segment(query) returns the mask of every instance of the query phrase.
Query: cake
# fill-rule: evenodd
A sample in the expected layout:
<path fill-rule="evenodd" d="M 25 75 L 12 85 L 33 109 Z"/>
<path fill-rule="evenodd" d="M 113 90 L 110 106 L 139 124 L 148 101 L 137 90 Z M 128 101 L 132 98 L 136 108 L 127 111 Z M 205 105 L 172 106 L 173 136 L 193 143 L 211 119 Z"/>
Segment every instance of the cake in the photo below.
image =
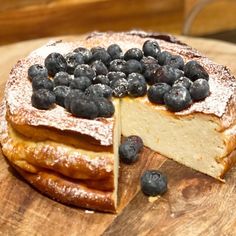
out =
<path fill-rule="evenodd" d="M 188 167 L 192 168 L 224 182 L 223 176 L 236 160 L 236 105 L 236 81 L 227 68 L 213 62 L 194 49 L 168 35 L 132 31 L 124 33 L 94 33 L 82 37 L 76 42 L 51 42 L 33 52 L 27 57 L 19 61 L 13 68 L 6 86 L 5 94 L 0 113 L 1 121 L 0 139 L 3 152 L 11 165 L 31 184 L 44 194 L 63 203 L 96 210 L 110 212 L 115 212 L 117 207 L 118 173 L 119 162 L 118 151 L 121 135 L 125 136 L 136 135 L 142 138 L 145 146 Z M 156 40 L 162 49 L 176 55 L 180 55 L 185 63 L 191 60 L 199 62 L 205 69 L 209 75 L 210 95 L 201 101 L 195 102 L 185 109 L 175 112 L 168 110 L 165 106 L 151 103 L 146 95 L 138 97 L 111 98 L 115 109 L 113 117 L 100 117 L 93 119 L 87 119 L 76 117 L 62 107 L 57 105 L 47 110 L 36 109 L 31 102 L 32 86 L 27 74 L 29 67 L 34 64 L 43 64 L 46 57 L 53 52 L 57 52 L 63 55 L 79 47 L 91 48 L 95 46 L 107 47 L 113 43 L 119 44 L 123 51 L 133 48 L 142 48 L 144 42 L 149 39 Z"/>

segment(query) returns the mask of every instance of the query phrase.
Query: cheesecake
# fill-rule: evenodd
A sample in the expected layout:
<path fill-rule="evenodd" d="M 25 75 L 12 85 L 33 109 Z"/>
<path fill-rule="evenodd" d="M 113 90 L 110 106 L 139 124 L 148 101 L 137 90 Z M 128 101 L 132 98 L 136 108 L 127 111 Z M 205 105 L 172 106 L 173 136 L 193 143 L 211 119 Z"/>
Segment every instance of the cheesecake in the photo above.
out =
<path fill-rule="evenodd" d="M 44 194 L 63 203 L 102 211 L 115 212 L 117 207 L 118 175 L 119 162 L 118 151 L 121 135 L 125 136 L 136 135 L 142 138 L 145 146 L 165 156 L 186 166 L 222 181 L 225 173 L 236 162 L 236 92 L 236 81 L 227 68 L 213 62 L 194 49 L 179 41 L 172 36 L 155 33 L 149 33 L 132 31 L 124 33 L 93 33 L 79 38 L 77 42 L 51 42 L 33 52 L 27 57 L 19 61 L 13 68 L 6 86 L 5 94 L 0 111 L 1 122 L 0 139 L 3 152 L 11 165 L 31 184 Z M 115 111 L 113 117 L 100 117 L 89 119 L 74 116 L 63 107 L 56 105 L 46 110 L 41 110 L 32 106 L 31 97 L 33 92 L 31 82 L 28 78 L 27 72 L 29 67 L 34 64 L 43 64 L 46 57 L 51 53 L 56 52 L 64 55 L 79 47 L 91 48 L 97 46 L 106 48 L 115 42 L 125 51 L 131 48 L 141 48 L 146 40 L 156 40 L 160 46 L 162 51 L 167 51 L 175 55 L 180 55 L 185 63 L 191 60 L 195 60 L 203 66 L 209 75 L 210 94 L 203 100 L 195 102 L 183 110 L 174 112 L 161 105 L 150 102 L 147 96 L 134 97 L 112 98 Z"/>

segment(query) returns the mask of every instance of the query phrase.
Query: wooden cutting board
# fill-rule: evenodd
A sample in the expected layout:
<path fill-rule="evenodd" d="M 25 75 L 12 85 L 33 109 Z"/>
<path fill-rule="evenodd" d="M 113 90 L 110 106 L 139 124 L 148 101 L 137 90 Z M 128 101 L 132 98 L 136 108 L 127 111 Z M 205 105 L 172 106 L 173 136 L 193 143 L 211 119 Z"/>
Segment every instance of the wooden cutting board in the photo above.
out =
<path fill-rule="evenodd" d="M 8 164 L 4 157 L 0 153 L 0 235 L 61 235 L 65 236 L 76 235 L 130 235 L 171 235 L 189 236 L 196 235 L 228 235 L 236 235 L 236 166 L 225 176 L 226 184 L 221 183 L 205 175 L 192 170 L 153 152 L 149 149 L 145 149 L 139 161 L 132 166 L 121 165 L 120 169 L 119 190 L 119 208 L 117 214 L 109 214 L 87 211 L 63 205 L 45 197 L 27 184 Z M 181 37 L 183 41 L 197 48 L 216 61 L 229 66 L 236 75 L 236 45 L 210 40 Z M 18 59 L 25 56 L 31 51 L 48 41 L 50 39 L 40 39 L 32 41 L 23 42 L 7 46 L 0 47 L 0 96 L 3 96 L 4 85 L 11 67 Z M 150 199 L 142 194 L 139 185 L 139 180 L 143 171 L 150 168 L 162 170 L 168 177 L 168 191 L 164 196 L 157 199 Z M 76 39 L 76 35 L 65 39 Z"/>

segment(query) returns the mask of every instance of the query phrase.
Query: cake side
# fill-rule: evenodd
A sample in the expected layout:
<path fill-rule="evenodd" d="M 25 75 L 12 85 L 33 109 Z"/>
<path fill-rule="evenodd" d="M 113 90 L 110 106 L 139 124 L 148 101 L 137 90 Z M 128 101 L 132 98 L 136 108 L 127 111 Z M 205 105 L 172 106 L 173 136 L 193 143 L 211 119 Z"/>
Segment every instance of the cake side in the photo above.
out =
<path fill-rule="evenodd" d="M 172 113 L 168 111 L 161 106 L 151 104 L 146 98 L 138 98 L 134 99 L 126 98 L 121 101 L 122 123 L 122 134 L 125 136 L 136 135 L 142 137 L 144 145 L 161 154 L 189 167 L 209 175 L 217 179 L 222 180 L 223 176 L 230 165 L 232 165 L 235 161 L 235 152 L 236 144 L 235 139 L 236 127 L 231 127 L 223 131 L 220 128 L 220 118 L 214 116 L 201 113 L 196 113 L 183 116 L 176 116 Z M 129 113 L 125 112 L 129 109 Z M 136 119 L 132 119 L 135 115 Z"/>

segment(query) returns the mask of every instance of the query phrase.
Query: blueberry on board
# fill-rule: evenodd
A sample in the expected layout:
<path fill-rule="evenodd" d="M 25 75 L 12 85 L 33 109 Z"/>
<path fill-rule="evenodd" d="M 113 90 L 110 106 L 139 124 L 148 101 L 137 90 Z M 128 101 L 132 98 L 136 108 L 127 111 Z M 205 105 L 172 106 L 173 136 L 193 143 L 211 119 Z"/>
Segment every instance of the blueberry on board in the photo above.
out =
<path fill-rule="evenodd" d="M 54 81 L 54 85 L 57 86 L 69 86 L 70 84 L 71 79 L 69 74 L 66 72 L 61 72 L 63 71 L 56 73 L 53 80 Z"/>
<path fill-rule="evenodd" d="M 115 44 L 112 44 L 108 46 L 107 51 L 111 57 L 113 59 L 111 60 L 118 59 L 122 59 L 123 57 L 122 49 L 121 49 L 119 45 Z"/>
<path fill-rule="evenodd" d="M 85 63 L 84 56 L 83 57 L 82 53 L 70 52 L 72 53 L 68 53 L 65 57 L 67 64 L 67 72 L 70 74 L 74 74 L 74 71 L 77 66 Z"/>
<path fill-rule="evenodd" d="M 60 53 L 57 53 L 53 52 L 55 53 L 50 53 L 46 58 L 44 64 L 45 62 L 45 67 L 47 68 L 48 72 L 49 75 L 53 77 L 57 72 L 62 71 L 66 71 L 67 69 L 67 63 L 65 59 Z"/>
<path fill-rule="evenodd" d="M 107 118 L 112 117 L 115 111 L 115 109 L 113 103 L 109 100 L 103 97 L 97 97 L 95 98 L 94 99 L 94 100 L 98 108 L 98 117 L 103 117 Z"/>
<path fill-rule="evenodd" d="M 79 98 L 73 98 L 71 101 L 70 106 L 70 110 L 73 115 L 81 118 L 92 119 L 97 118 L 99 113 L 98 108 L 95 102 L 91 99 L 82 97 L 77 97 Z"/>
<path fill-rule="evenodd" d="M 70 92 L 70 88 L 66 86 L 58 86 L 56 87 L 55 87 L 53 91 L 55 95 L 56 99 L 56 103 L 61 106 L 64 107 L 64 102 L 65 98 Z"/>
<path fill-rule="evenodd" d="M 165 83 L 157 83 L 149 87 L 148 92 L 147 90 L 147 95 L 150 102 L 157 104 L 164 104 L 164 97 L 165 93 L 169 91 L 171 88 L 171 86 L 169 84 Z"/>
<path fill-rule="evenodd" d="M 104 84 L 109 86 L 110 85 L 110 81 L 107 76 L 108 75 L 98 75 L 92 79 L 92 83 L 95 84 Z"/>
<path fill-rule="evenodd" d="M 148 40 L 144 42 L 143 47 L 143 49 L 142 47 L 145 56 L 151 56 L 155 58 L 157 58 L 157 57 L 161 50 L 160 49 L 158 42 L 155 40 Z"/>
<path fill-rule="evenodd" d="M 197 101 L 205 99 L 210 94 L 210 90 L 208 81 L 204 79 L 198 79 L 194 81 L 190 87 L 189 92 L 190 90 L 190 94 L 193 100 Z"/>
<path fill-rule="evenodd" d="M 113 95 L 114 97 L 118 97 L 120 98 L 126 96 L 128 93 L 128 81 L 126 79 L 122 78 L 118 79 L 116 79 L 111 81 L 110 85 L 113 91 Z"/>
<path fill-rule="evenodd" d="M 130 73 L 127 79 L 128 81 L 128 94 L 133 97 L 137 97 L 144 96 L 146 94 L 147 90 L 147 85 L 144 76 L 140 74 L 136 73 Z"/>
<path fill-rule="evenodd" d="M 75 49 L 74 52 L 82 54 L 83 56 L 84 63 L 89 63 L 92 57 L 92 54 L 90 50 L 86 48 L 82 47 L 79 47 Z"/>
<path fill-rule="evenodd" d="M 177 112 L 181 111 L 185 109 L 191 105 L 192 101 L 189 91 L 184 87 L 172 87 L 169 91 L 165 93 L 164 97 L 164 101 L 165 105 L 170 111 Z"/>
<path fill-rule="evenodd" d="M 122 162 L 127 164 L 131 164 L 137 161 L 139 157 L 139 151 L 136 145 L 135 145 L 131 142 L 123 142 L 119 147 L 119 157 Z"/>
<path fill-rule="evenodd" d="M 86 64 L 81 64 L 83 65 L 78 65 L 75 69 L 74 73 L 74 77 L 79 77 L 83 76 L 88 77 L 91 81 L 96 75 L 96 74 L 94 70 L 88 65 Z"/>
<path fill-rule="evenodd" d="M 166 64 L 166 60 L 169 60 L 167 59 L 172 57 L 172 54 L 166 51 L 163 51 L 157 55 L 158 63 L 163 66 L 164 65 Z"/>
<path fill-rule="evenodd" d="M 142 66 L 140 62 L 134 59 L 130 59 L 129 61 L 128 59 L 125 65 L 125 70 L 124 70 L 126 74 L 135 73 L 142 73 Z"/>
<path fill-rule="evenodd" d="M 155 196 L 164 194 L 167 190 L 167 177 L 161 172 L 157 170 L 146 170 L 141 177 L 140 181 L 141 183 L 141 189 L 144 194 L 150 196 Z"/>
<path fill-rule="evenodd" d="M 122 72 L 109 72 L 107 75 L 108 78 L 111 84 L 111 80 L 112 81 L 119 79 L 126 79 L 126 74 Z"/>
<path fill-rule="evenodd" d="M 33 77 L 32 83 L 32 87 L 35 92 L 35 90 L 44 89 L 50 90 L 52 91 L 54 87 L 54 85 L 52 81 L 53 80 L 51 80 L 47 78 L 45 78 L 35 77 L 34 79 Z"/>
<path fill-rule="evenodd" d="M 142 59 L 143 55 L 142 49 L 141 51 L 139 48 L 132 48 L 128 50 L 127 50 L 124 55 L 124 58 L 127 62 L 127 60 L 134 59 L 140 61 Z"/>
<path fill-rule="evenodd" d="M 109 71 L 113 71 L 118 72 L 118 71 L 123 72 L 125 73 L 126 67 L 126 61 L 122 59 L 114 59 L 114 60 L 110 62 Z"/>
<path fill-rule="evenodd" d="M 48 73 L 47 68 L 43 66 L 38 64 L 33 64 L 35 65 L 31 65 L 28 70 L 28 77 L 31 81 L 35 78 L 48 78 Z"/>
<path fill-rule="evenodd" d="M 189 78 L 193 81 L 194 81 L 200 78 L 207 80 L 209 79 L 209 76 L 207 72 L 202 65 L 201 65 L 196 61 L 190 61 L 186 63 L 184 67 L 184 72 L 185 76 Z"/>
<path fill-rule="evenodd" d="M 167 83 L 171 85 L 178 79 L 183 76 L 183 71 L 180 70 L 172 67 L 168 65 L 164 65 L 166 66 L 159 67 L 156 71 L 155 75 L 156 77 L 156 81 L 159 82 Z"/>
<path fill-rule="evenodd" d="M 165 64 L 178 69 L 183 70 L 184 66 L 184 61 L 182 57 L 178 55 L 172 55 L 168 57 L 166 57 L 165 62 Z"/>
<path fill-rule="evenodd" d="M 176 80 L 172 86 L 174 87 L 178 86 L 182 86 L 188 89 L 189 89 L 192 83 L 192 82 L 189 78 L 182 76 L 184 77 L 180 77 L 180 78 Z"/>
<path fill-rule="evenodd" d="M 104 49 L 106 48 L 96 47 L 91 49 L 92 55 L 91 61 L 94 61 L 99 60 L 103 62 L 104 64 L 108 66 L 111 61 L 111 57 L 107 51 Z"/>
<path fill-rule="evenodd" d="M 85 91 L 92 83 L 90 79 L 86 76 L 82 76 L 78 77 L 75 77 L 72 81 L 71 79 L 70 88 L 73 89 L 78 89 L 82 91 Z"/>
<path fill-rule="evenodd" d="M 68 110 L 66 111 L 70 111 L 70 107 L 71 101 L 75 98 L 81 98 L 85 97 L 84 93 L 81 90 L 77 89 L 71 89 L 68 94 L 68 95 L 65 96 L 64 103 L 64 107 Z"/>
<path fill-rule="evenodd" d="M 99 60 L 92 62 L 92 64 L 90 65 L 93 70 L 95 71 L 96 75 L 106 75 L 108 72 L 108 70 L 105 64 L 101 61 L 97 61 Z"/>
<path fill-rule="evenodd" d="M 32 106 L 38 109 L 42 109 L 45 110 L 51 108 L 52 106 L 55 102 L 56 98 L 55 99 L 55 95 L 52 91 L 45 89 L 40 89 L 35 91 L 34 91 L 31 98 Z"/>
<path fill-rule="evenodd" d="M 144 147 L 143 140 L 141 139 L 142 138 L 136 135 L 132 135 L 130 136 L 129 136 L 125 138 L 125 142 L 131 142 L 135 147 L 136 149 L 137 147 L 138 152 L 142 151 L 143 147 Z"/>

